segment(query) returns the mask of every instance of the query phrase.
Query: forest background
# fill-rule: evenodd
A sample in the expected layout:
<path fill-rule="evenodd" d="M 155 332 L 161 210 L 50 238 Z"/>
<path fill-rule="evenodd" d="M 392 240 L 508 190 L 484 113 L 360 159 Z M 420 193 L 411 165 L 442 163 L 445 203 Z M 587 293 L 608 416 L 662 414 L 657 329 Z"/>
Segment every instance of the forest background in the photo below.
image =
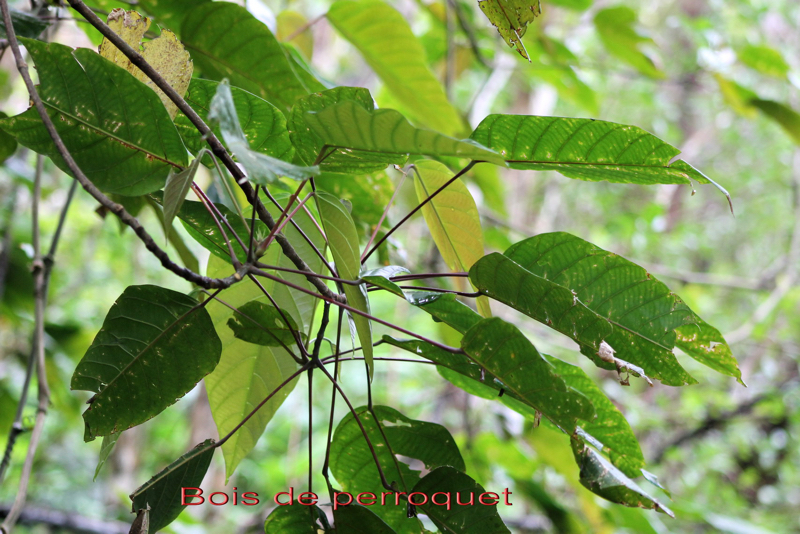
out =
<path fill-rule="evenodd" d="M 392 385 L 375 389 L 375 402 L 396 407 L 409 417 L 444 424 L 456 438 L 471 474 L 487 489 L 512 487 L 519 499 L 500 514 L 516 532 L 790 532 L 799 529 L 800 463 L 796 438 L 800 423 L 799 343 L 800 162 L 800 78 L 800 5 L 790 0 L 658 0 L 650 1 L 550 0 L 523 38 L 531 63 L 507 46 L 473 2 L 394 2 L 425 49 L 427 62 L 473 128 L 490 113 L 591 117 L 641 127 L 681 149 L 683 158 L 729 190 L 736 216 L 714 187 L 677 185 L 638 186 L 572 180 L 557 174 L 502 170 L 496 180 L 470 179 L 467 183 L 479 207 L 487 251 L 501 251 L 524 237 L 557 230 L 570 232 L 640 264 L 672 287 L 696 312 L 726 335 L 748 387 L 690 361 L 684 365 L 701 384 L 683 388 L 649 387 L 638 379 L 624 389 L 614 375 L 577 356 L 569 340 L 496 304 L 492 308 L 499 317 L 515 317 L 540 350 L 582 366 L 624 413 L 642 446 L 649 468 L 673 497 L 654 491 L 677 514 L 677 519 L 603 502 L 581 487 L 566 439 L 533 437 L 529 422 L 499 403 L 473 397 L 416 366 L 390 362 L 375 364 L 375 382 Z M 128 285 L 151 283 L 188 293 L 190 285 L 160 268 L 159 262 L 111 216 L 96 212 L 97 203 L 79 188 L 69 212 L 49 290 L 46 334 L 52 403 L 29 491 L 30 514 L 61 510 L 50 522 L 57 524 L 67 516 L 98 519 L 107 532 L 126 532 L 130 521 L 128 493 L 195 444 L 217 433 L 203 388 L 197 388 L 159 417 L 125 432 L 94 482 L 101 441 L 84 445 L 82 415 L 88 395 L 69 391 L 70 378 L 115 300 Z M 0 322 L 0 429 L 4 434 L 13 421 L 28 356 L 33 319 L 30 206 L 36 157 L 25 148 L 16 149 L 0 170 L 0 224 L 5 262 Z M 327 1 L 249 2 L 245 6 L 308 61 L 320 79 L 370 89 L 380 106 L 403 110 L 357 49 L 326 20 Z M 297 415 L 309 411 L 302 380 L 227 485 L 221 455 L 215 458 L 202 486 L 230 492 L 234 486 L 268 495 L 305 481 L 309 430 Z M 268 510 L 262 505 L 255 509 L 198 507 L 181 515 L 166 531 L 180 533 L 259 531 Z M 392 241 L 392 255 L 433 271 L 446 270 L 419 214 Z M 398 173 L 377 176 L 360 191 L 344 183 L 338 191 L 366 221 L 379 218 L 399 179 Z M 95 49 L 100 36 L 66 7 L 47 10 L 47 40 Z M 71 179 L 46 160 L 44 165 L 41 226 L 46 236 L 55 229 Z M 0 110 L 11 116 L 28 108 L 28 96 L 5 46 L 0 67 Z M 437 329 L 398 298 L 372 293 L 372 312 L 436 336 Z M 15 495 L 28 438 L 24 433 L 16 445 L 11 468 L 0 490 L 0 510 L 7 510 Z M 312 432 L 322 437 L 327 427 L 328 388 L 318 380 Z M 418 203 L 409 180 L 389 215 L 393 222 Z M 344 378 L 355 404 L 364 404 L 362 377 Z M 175 225 L 189 250 L 204 266 L 208 254 Z M 146 227 L 160 228 L 154 212 L 144 208 L 139 215 Z M 61 532 L 35 523 L 21 525 L 16 532 Z M 89 3 L 102 12 L 128 3 L 97 0 Z M 376 349 L 376 357 L 398 354 L 384 346 Z M 168 27 L 171 20 L 155 11 L 156 22 Z M 35 413 L 35 399 L 30 399 L 26 425 Z M 29 2 L 12 2 L 13 7 L 29 11 Z M 197 181 L 211 180 L 203 168 Z M 337 405 L 337 420 L 347 412 Z"/>

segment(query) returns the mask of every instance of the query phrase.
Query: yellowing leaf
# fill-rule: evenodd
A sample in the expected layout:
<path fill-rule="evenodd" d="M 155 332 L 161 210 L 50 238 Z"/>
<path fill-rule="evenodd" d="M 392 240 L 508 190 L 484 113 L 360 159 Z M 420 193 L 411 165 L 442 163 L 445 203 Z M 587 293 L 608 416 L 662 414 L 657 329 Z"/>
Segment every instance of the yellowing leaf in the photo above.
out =
<path fill-rule="evenodd" d="M 453 271 L 468 271 L 476 261 L 484 256 L 484 242 L 479 213 L 475 201 L 464 183 L 459 179 L 449 185 L 421 209 L 426 222 L 436 245 L 448 267 Z M 452 178 L 453 173 L 443 164 L 432 160 L 424 160 L 416 163 L 417 177 L 414 184 L 419 202 L 424 201 Z M 488 299 L 484 297 L 478 299 L 478 304 L 481 314 L 487 317 L 491 316 Z"/>
<path fill-rule="evenodd" d="M 527 51 L 521 41 L 521 37 L 525 34 L 528 24 L 541 14 L 540 0 L 483 0 L 478 2 L 479 6 L 484 13 L 510 47 L 515 47 L 519 54 L 530 61 Z"/>
<path fill-rule="evenodd" d="M 190 56 L 173 32 L 164 28 L 160 36 L 142 45 L 142 38 L 150 26 L 150 20 L 134 11 L 127 11 L 116 7 L 108 16 L 107 23 L 111 29 L 136 50 L 143 46 L 142 56 L 182 97 L 188 88 L 193 70 L 193 65 Z M 129 71 L 139 80 L 147 85 L 157 93 L 167 109 L 171 118 L 175 117 L 178 110 L 174 103 L 137 67 L 133 65 L 127 57 L 105 37 L 99 48 L 100 55 Z"/>

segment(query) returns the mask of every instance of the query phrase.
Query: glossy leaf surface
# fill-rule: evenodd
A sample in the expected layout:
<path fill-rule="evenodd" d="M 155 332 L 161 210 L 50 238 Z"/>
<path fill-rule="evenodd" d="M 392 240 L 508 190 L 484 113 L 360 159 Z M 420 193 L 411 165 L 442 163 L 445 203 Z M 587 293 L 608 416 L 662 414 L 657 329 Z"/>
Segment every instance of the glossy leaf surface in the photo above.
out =
<path fill-rule="evenodd" d="M 181 24 L 181 33 L 184 43 L 191 53 L 194 61 L 207 76 L 217 80 L 228 78 L 232 85 L 242 88 L 263 98 L 285 111 L 289 110 L 296 99 L 316 90 L 306 86 L 296 74 L 293 65 L 288 61 L 280 44 L 269 29 L 244 7 L 228 2 L 208 2 L 197 6 L 186 14 Z"/>
<path fill-rule="evenodd" d="M 149 508 L 149 532 L 157 532 L 171 523 L 184 510 L 186 506 L 181 503 L 183 488 L 199 488 L 209 466 L 215 450 L 213 440 L 206 440 L 168 466 L 131 494 L 132 508 L 136 511 Z M 188 495 L 197 494 L 192 490 L 185 493 Z"/>
<path fill-rule="evenodd" d="M 92 182 L 104 192 L 135 196 L 162 189 L 170 168 L 185 168 L 187 161 L 186 151 L 166 110 L 156 94 L 126 71 L 88 49 L 72 49 L 64 45 L 21 39 L 33 58 L 40 80 L 39 93 L 58 132 L 78 165 Z M 19 143 L 50 158 L 67 173 L 66 165 L 58 153 L 35 108 L 14 117 L 0 120 L 0 126 L 16 138 Z"/>
<path fill-rule="evenodd" d="M 190 297 L 161 287 L 146 285 L 128 287 L 109 310 L 101 329 L 76 369 L 71 382 L 71 389 L 96 392 L 84 414 L 86 441 L 124 430 L 148 420 L 172 404 L 195 386 L 197 382 L 214 369 L 219 361 L 221 349 L 220 340 L 214 332 L 208 312 Z"/>

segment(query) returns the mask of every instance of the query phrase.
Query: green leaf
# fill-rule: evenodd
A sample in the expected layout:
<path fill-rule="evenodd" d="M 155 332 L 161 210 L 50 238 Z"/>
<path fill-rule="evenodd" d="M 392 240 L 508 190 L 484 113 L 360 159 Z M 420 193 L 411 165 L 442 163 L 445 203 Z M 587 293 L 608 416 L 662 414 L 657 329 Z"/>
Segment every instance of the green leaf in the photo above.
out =
<path fill-rule="evenodd" d="M 793 109 L 783 104 L 774 101 L 755 98 L 749 101 L 748 103 L 779 124 L 792 139 L 794 143 L 800 145 L 800 115 Z"/>
<path fill-rule="evenodd" d="M 323 525 L 327 524 L 327 519 L 323 511 L 318 506 L 291 505 L 275 507 L 267 518 L 264 525 L 264 534 L 316 534 L 323 529 L 327 532 Z M 322 526 L 319 522 L 324 521 Z"/>
<path fill-rule="evenodd" d="M 352 101 L 345 101 L 324 108 L 320 111 L 313 111 L 305 114 L 305 121 L 309 128 L 331 149 L 360 152 L 427 155 L 439 157 L 451 156 L 489 162 L 505 166 L 504 158 L 495 152 L 470 140 L 457 140 L 432 131 L 414 128 L 399 112 L 389 109 L 379 109 L 372 112 Z"/>
<path fill-rule="evenodd" d="M 0 163 L 5 161 L 15 153 L 18 146 L 18 144 L 14 137 L 10 135 L 3 130 L 0 130 Z M 0 119 L 4 119 L 9 116 L 5 113 L 0 111 Z"/>
<path fill-rule="evenodd" d="M 695 315 L 684 302 L 665 285 L 653 277 L 641 267 L 617 255 L 570 234 L 559 232 L 539 235 L 517 243 L 503 254 L 534 275 L 539 276 L 574 292 L 577 299 L 600 316 L 608 318 L 614 329 L 614 335 L 605 339 L 618 353 L 619 357 L 642 367 L 654 376 L 664 365 L 664 360 L 675 362 L 671 352 L 678 340 L 679 332 L 682 350 L 697 360 L 722 373 L 740 379 L 741 373 L 722 335 Z"/>
<path fill-rule="evenodd" d="M 590 421 L 594 419 L 594 409 L 591 402 L 579 392 L 569 387 L 565 381 L 557 374 L 556 369 L 547 361 L 541 355 L 520 330 L 513 325 L 498 318 L 483 319 L 466 332 L 461 342 L 461 346 L 471 361 L 484 368 L 487 373 L 500 382 L 499 386 L 509 392 L 513 393 L 514 397 L 534 407 L 568 432 L 574 428 L 576 419 Z"/>
<path fill-rule="evenodd" d="M 273 347 L 286 345 L 291 347 L 296 341 L 293 333 L 299 330 L 291 315 L 285 314 L 286 322 L 283 318 L 277 308 L 258 301 L 251 301 L 238 308 L 239 312 L 234 314 L 227 322 L 228 327 L 233 331 L 236 338 L 251 343 Z M 300 333 L 301 339 L 306 337 L 304 333 Z"/>
<path fill-rule="evenodd" d="M 287 112 L 296 99 L 309 93 L 316 88 L 309 88 L 295 73 L 294 68 L 287 59 L 281 46 L 265 24 L 259 21 L 244 7 L 228 2 L 206 2 L 189 11 L 184 17 L 181 27 L 182 42 L 192 54 L 193 60 L 208 77 L 219 80 L 226 78 L 234 85 L 257 95 Z"/>
<path fill-rule="evenodd" d="M 266 186 L 275 182 L 283 175 L 296 180 L 304 180 L 319 173 L 319 167 L 300 167 L 260 152 L 252 150 L 243 131 L 238 118 L 230 86 L 224 81 L 217 86 L 217 91 L 210 104 L 209 119 L 218 123 L 224 140 L 228 148 L 247 172 L 249 180 Z"/>
<path fill-rule="evenodd" d="M 585 372 L 578 367 L 551 356 L 545 355 L 546 360 L 554 367 L 555 371 L 565 382 L 570 387 L 586 396 L 592 402 L 598 417 L 581 424 L 582 428 L 603 444 L 602 452 L 608 455 L 613 464 L 629 477 L 637 477 L 646 463 L 638 442 L 628 422 L 624 416 L 614 404 Z"/>
<path fill-rule="evenodd" d="M 98 461 L 95 471 L 93 481 L 96 481 L 97 477 L 112 451 L 121 433 L 113 433 L 103 437 L 102 443 Z"/>
<path fill-rule="evenodd" d="M 30 14 L 13 9 L 10 9 L 10 17 L 15 33 L 18 38 L 26 38 L 35 39 L 39 37 L 44 30 L 50 26 L 50 23 Z M 4 20 L 1 16 L 0 18 L 0 38 L 6 39 L 8 37 Z"/>
<path fill-rule="evenodd" d="M 605 342 L 619 353 L 617 357 L 643 368 L 649 376 L 659 379 L 667 385 L 680 385 L 697 383 L 680 365 L 672 352 L 669 336 L 674 342 L 675 332 L 655 328 L 656 315 L 646 315 L 654 318 L 654 326 L 649 326 L 639 313 L 632 316 L 616 315 L 614 307 L 609 310 L 614 316 L 610 317 L 592 310 L 579 298 L 577 291 L 582 288 L 576 284 L 574 288 L 561 285 L 529 271 L 504 255 L 494 253 L 483 258 L 470 270 L 470 279 L 481 292 L 525 314 L 575 340 L 581 348 L 582 352 L 597 364 L 609 368 L 599 356 L 601 343 Z M 677 313 L 660 318 L 659 324 L 666 323 L 674 327 L 684 324 L 683 319 L 690 320 L 690 311 L 681 315 Z M 664 294 L 662 298 L 649 307 L 667 306 L 667 310 L 659 310 L 666 314 L 672 302 Z M 606 281 L 605 293 L 611 293 L 617 285 Z M 652 295 L 643 292 L 637 302 L 642 302 Z M 603 302 L 596 301 L 595 306 Z"/>
<path fill-rule="evenodd" d="M 420 291 L 407 292 L 409 302 L 422 309 L 433 316 L 434 320 L 444 322 L 459 332 L 463 334 L 481 320 L 481 316 L 466 305 L 456 299 L 455 295 Z"/>
<path fill-rule="evenodd" d="M 465 129 L 464 121 L 458 112 L 449 102 L 442 86 L 428 67 L 425 52 L 420 42 L 414 35 L 404 17 L 388 3 L 378 0 L 340 0 L 332 4 L 327 15 L 329 22 L 349 41 L 355 46 L 414 122 L 449 135 L 457 135 Z"/>
<path fill-rule="evenodd" d="M 778 78 L 785 78 L 791 69 L 779 51 L 767 46 L 747 45 L 737 52 L 740 61 L 749 67 L 764 74 Z"/>
<path fill-rule="evenodd" d="M 213 0 L 138 0 L 137 5 L 153 16 L 158 19 L 162 26 L 175 30 L 179 30 L 181 21 L 186 13 L 192 8 L 202 3 L 207 3 Z"/>
<path fill-rule="evenodd" d="M 636 69 L 641 73 L 652 78 L 661 79 L 665 77 L 664 73 L 659 70 L 648 56 L 640 50 L 639 45 L 643 43 L 652 44 L 652 39 L 642 36 L 635 30 L 634 25 L 637 21 L 637 16 L 634 10 L 625 6 L 619 6 L 601 10 L 595 16 L 594 21 L 595 27 L 601 40 L 609 53 Z"/>
<path fill-rule="evenodd" d="M 338 150 L 331 153 L 326 147 L 326 141 L 308 126 L 307 120 L 310 112 L 320 111 L 337 103 L 349 101 L 369 112 L 374 110 L 373 98 L 365 88 L 338 87 L 337 88 L 309 95 L 298 100 L 295 104 L 289 117 L 288 124 L 291 140 L 295 146 L 300 157 L 306 164 L 315 164 L 319 158 L 319 166 L 328 172 L 351 173 L 368 173 L 382 170 L 391 164 L 403 165 L 407 159 L 406 154 L 362 152 L 356 153 Z"/>
<path fill-rule="evenodd" d="M 454 465 L 463 470 L 463 461 L 452 437 L 446 428 L 436 424 L 409 419 L 393 409 L 385 406 L 375 406 L 374 410 L 382 428 L 377 427 L 373 414 L 365 407 L 355 409 L 374 447 L 380 464 L 389 482 L 396 482 L 399 490 L 409 492 L 419 479 L 419 471 L 413 470 L 406 464 L 396 459 L 393 455 L 401 455 L 419 460 L 424 463 L 428 470 L 444 465 Z M 332 473 L 344 490 L 353 494 L 370 491 L 379 495 L 383 488 L 371 453 L 360 429 L 352 413 L 348 413 L 340 422 L 335 432 L 331 447 L 330 466 Z M 385 506 L 376 506 L 374 512 L 398 533 L 420 532 L 420 524 L 418 520 L 406 517 L 406 504 L 401 499 L 398 506 L 390 499 Z"/>
<path fill-rule="evenodd" d="M 405 299 L 406 296 L 402 289 L 394 282 L 389 279 L 392 277 L 411 272 L 407 269 L 400 266 L 388 266 L 366 271 L 361 273 L 361 280 L 386 290 Z"/>
<path fill-rule="evenodd" d="M 338 534 L 395 534 L 395 531 L 384 522 L 380 517 L 364 506 L 357 504 L 353 504 L 345 506 L 337 506 L 333 513 L 335 524 L 335 532 Z M 371 500 L 370 496 L 365 496 L 365 500 Z"/>
<path fill-rule="evenodd" d="M 282 347 L 267 347 L 246 342 L 236 338 L 226 323 L 236 314 L 217 300 L 206 305 L 215 329 L 221 340 L 223 349 L 219 365 L 205 380 L 212 414 L 220 436 L 225 436 L 268 395 L 297 369 L 297 364 Z M 291 382 L 275 395 L 238 431 L 221 446 L 226 466 L 226 478 L 230 477 L 244 457 L 252 450 L 272 417 L 294 388 L 296 380 Z M 269 302 L 262 292 L 248 279 L 222 292 L 220 296 L 229 306 L 240 307 L 252 302 Z M 231 265 L 211 255 L 207 270 L 208 276 L 226 276 L 232 273 Z M 297 307 L 286 301 L 287 294 L 274 291 L 274 283 L 265 279 L 262 283 L 267 291 L 273 292 L 278 305 L 290 315 L 290 309 Z"/>
<path fill-rule="evenodd" d="M 645 492 L 633 481 L 588 445 L 573 443 L 573 450 L 577 462 L 580 468 L 580 481 L 587 489 L 609 501 L 627 506 L 654 509 L 675 518 L 673 512 Z"/>
<path fill-rule="evenodd" d="M 429 230 L 438 249 L 449 269 L 455 272 L 468 271 L 470 267 L 484 255 L 483 232 L 480 221 L 480 217 L 476 203 L 466 186 L 461 180 L 456 180 L 445 188 L 421 209 Z M 453 174 L 445 165 L 433 160 L 423 160 L 415 163 L 417 179 L 414 183 L 418 201 L 422 203 L 443 186 L 452 178 Z M 491 316 L 488 300 L 482 298 L 477 302 L 483 316 Z"/>
<path fill-rule="evenodd" d="M 530 61 L 527 51 L 521 40 L 527 30 L 527 25 L 535 20 L 541 13 L 540 0 L 479 0 L 478 4 L 484 14 L 495 27 L 508 46 L 516 49 L 521 56 Z"/>
<path fill-rule="evenodd" d="M 163 218 L 162 222 L 165 230 L 165 235 L 169 238 L 172 222 L 176 214 L 181 208 L 190 189 L 199 164 L 202 158 L 195 158 L 185 170 L 176 173 L 171 169 L 164 188 L 163 201 Z"/>
<path fill-rule="evenodd" d="M 184 168 L 187 163 L 187 154 L 173 123 L 157 94 L 126 71 L 88 49 L 73 49 L 59 44 L 21 39 L 34 60 L 40 80 L 39 93 L 58 132 L 78 165 L 92 182 L 104 192 L 135 196 L 162 189 L 171 168 Z M 31 107 L 23 113 L 12 118 L 0 120 L 0 126 L 16 138 L 19 143 L 52 159 L 58 167 L 68 173 L 67 166 L 58 153 L 35 108 Z"/>
<path fill-rule="evenodd" d="M 412 492 L 424 493 L 428 497 L 427 504 L 419 506 L 443 533 L 483 534 L 488 533 L 497 534 L 510 532 L 498 514 L 496 505 L 479 504 L 482 497 L 487 491 L 469 476 L 450 466 L 444 466 L 433 470 L 417 483 Z M 484 500 L 491 503 L 504 502 L 503 497 L 490 494 L 485 496 Z M 475 502 L 473 506 L 458 506 L 458 502 L 464 503 Z M 451 496 L 446 502 L 442 495 L 437 497 L 437 493 L 443 493 Z M 419 502 L 423 499 L 418 496 L 412 496 L 413 502 Z M 449 502 L 449 505 L 433 504 Z"/>
<path fill-rule="evenodd" d="M 293 161 L 294 151 L 286 125 L 286 119 L 280 110 L 265 100 L 249 92 L 237 87 L 230 87 L 236 115 L 239 120 L 240 127 L 252 150 L 285 161 Z M 212 98 L 216 94 L 219 82 L 193 77 L 184 100 L 202 117 L 207 117 L 210 110 Z M 208 146 L 204 138 L 184 114 L 179 113 L 175 120 L 175 124 L 188 149 L 196 154 Z M 219 138 L 223 136 L 215 124 L 214 131 Z"/>
<path fill-rule="evenodd" d="M 339 277 L 348 280 L 358 280 L 360 276 L 360 252 L 358 234 L 351 216 L 349 212 L 339 199 L 323 191 L 318 191 L 316 195 L 319 212 Z M 374 372 L 371 322 L 364 315 L 350 314 L 360 341 L 368 369 L 368 373 L 371 381 Z M 370 310 L 365 284 L 354 285 L 342 284 L 349 305 L 368 314 Z"/>
<path fill-rule="evenodd" d="M 483 120 L 473 133 L 470 138 L 503 155 L 510 168 L 526 170 L 556 171 L 570 178 L 592 181 L 605 180 L 616 183 L 657 184 L 691 184 L 690 179 L 704 184 L 712 181 L 682 160 L 670 163 L 680 151 L 637 127 L 590 119 L 580 119 L 515 115 L 490 115 Z"/>
<path fill-rule="evenodd" d="M 97 437 L 119 432 L 148 420 L 175 402 L 194 387 L 196 383 L 213 370 L 219 361 L 221 350 L 220 340 L 214 332 L 208 312 L 190 297 L 174 291 L 150 285 L 128 287 L 109 310 L 102 327 L 76 369 L 71 381 L 71 389 L 96 392 L 83 416 L 86 425 L 85 440 L 90 441 Z"/>
<path fill-rule="evenodd" d="M 206 440 L 165 468 L 131 494 L 133 512 L 149 508 L 149 531 L 155 533 L 168 525 L 178 517 L 185 507 L 182 503 L 183 488 L 199 488 L 209 466 L 215 450 L 213 440 Z M 198 493 L 186 491 L 185 495 L 189 496 Z"/>

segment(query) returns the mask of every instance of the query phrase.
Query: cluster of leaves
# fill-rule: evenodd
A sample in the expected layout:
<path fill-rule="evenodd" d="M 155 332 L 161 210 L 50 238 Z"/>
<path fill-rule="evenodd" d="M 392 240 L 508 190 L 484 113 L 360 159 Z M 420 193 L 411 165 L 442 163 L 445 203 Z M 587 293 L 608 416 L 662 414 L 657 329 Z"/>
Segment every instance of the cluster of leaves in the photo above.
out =
<path fill-rule="evenodd" d="M 612 502 L 671 512 L 631 480 L 646 474 L 644 457 L 626 419 L 583 370 L 540 352 L 515 325 L 491 316 L 488 300 L 500 302 L 573 340 L 578 350 L 600 367 L 677 386 L 696 383 L 674 355 L 675 348 L 714 370 L 741 380 L 741 374 L 723 336 L 643 268 L 578 237 L 558 231 L 519 241 L 502 253 L 485 254 L 476 203 L 458 175 L 492 165 L 532 171 L 556 171 L 572 179 L 641 184 L 714 183 L 678 156 L 679 150 L 637 127 L 587 119 L 491 115 L 470 132 L 425 63 L 423 50 L 398 12 L 384 2 L 339 0 L 328 11 L 329 22 L 361 52 L 406 113 L 376 107 L 368 90 L 351 87 L 326 88 L 294 48 L 283 44 L 245 8 L 222 2 L 141 2 L 141 7 L 175 28 L 201 75 L 185 86 L 185 100 L 212 125 L 253 183 L 273 192 L 278 202 L 268 208 L 277 221 L 292 216 L 282 232 L 312 273 L 322 274 L 332 259 L 333 290 L 346 296 L 352 338 L 359 340 L 370 378 L 374 367 L 369 290 L 389 291 L 460 333 L 456 348 L 418 337 L 413 340 L 384 336 L 381 341 L 429 360 L 448 381 L 476 396 L 493 398 L 536 422 L 542 417 L 569 437 L 584 486 Z M 24 43 L 40 75 L 40 93 L 57 130 L 82 170 L 104 193 L 144 199 L 161 212 L 167 232 L 176 216 L 189 234 L 211 253 L 206 275 L 222 279 L 244 265 L 269 275 L 257 284 L 246 278 L 213 298 L 195 298 L 154 286 L 130 286 L 117 300 L 73 377 L 72 388 L 95 392 L 84 415 L 86 440 L 103 436 L 110 446 L 120 433 L 157 415 L 204 379 L 221 442 L 204 442 L 132 494 L 134 510 L 148 510 L 151 532 L 166 526 L 180 511 L 180 486 L 198 486 L 217 446 L 223 449 L 228 477 L 249 452 L 301 373 L 339 357 L 342 320 L 328 360 L 317 358 L 327 319 L 319 322 L 320 294 L 284 253 L 262 221 L 251 222 L 253 208 L 242 208 L 232 180 L 222 171 L 214 202 L 184 200 L 205 153 L 203 134 L 146 84 L 141 71 L 90 51 L 25 38 Z M 450 433 L 440 425 L 409 419 L 388 406 L 355 407 L 338 425 L 330 445 L 330 471 L 342 491 L 380 493 L 388 480 L 392 488 L 419 493 L 484 491 L 470 476 Z M 383 180 L 386 167 L 408 165 L 429 231 L 447 266 L 456 274 L 467 270 L 479 314 L 452 293 L 407 290 L 397 284 L 415 274 L 403 266 L 368 267 L 370 232 L 383 233 L 381 225 L 341 198 L 364 182 Z M 371 532 L 412 532 L 423 528 L 403 507 L 351 507 L 333 514 L 337 532 L 354 523 Z M 595 19 L 604 42 L 642 72 L 659 73 L 635 47 L 640 41 L 627 14 L 604 10 Z M 474 506 L 466 513 L 423 505 L 419 508 L 444 532 L 506 532 L 494 509 Z M 51 159 L 68 172 L 34 108 L 0 123 L 13 140 Z M 325 515 L 286 507 L 267 519 L 266 531 L 306 531 Z M 423 476 L 396 456 L 420 460 L 429 472 Z M 382 43 L 390 41 L 402 59 L 387 61 Z M 775 107 L 753 96 L 745 102 L 767 113 Z M 523 28 L 512 27 L 518 49 Z M 305 192 L 304 208 L 291 210 Z"/>

